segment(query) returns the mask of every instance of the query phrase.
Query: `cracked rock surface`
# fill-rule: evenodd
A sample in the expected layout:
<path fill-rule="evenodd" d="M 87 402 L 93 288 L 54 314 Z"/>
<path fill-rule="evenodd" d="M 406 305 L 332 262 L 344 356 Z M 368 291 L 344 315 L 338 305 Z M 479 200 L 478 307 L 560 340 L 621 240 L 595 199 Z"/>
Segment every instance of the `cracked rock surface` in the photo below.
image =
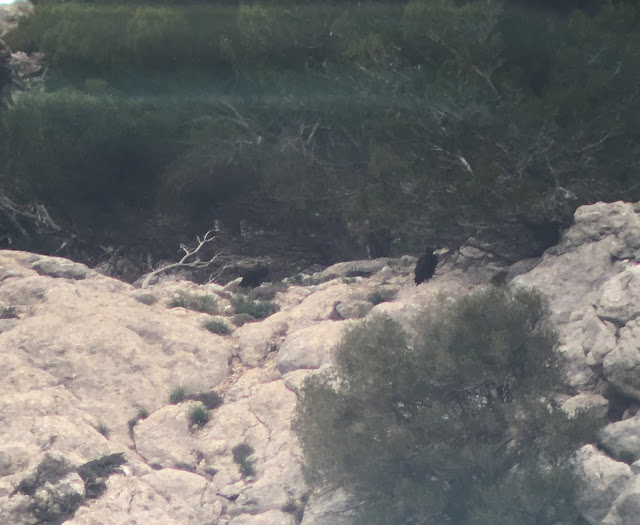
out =
<path fill-rule="evenodd" d="M 291 428 L 299 389 L 308 376 L 332 372 L 332 350 L 347 329 L 364 317 L 384 312 L 409 329 L 412 319 L 424 308 L 467 293 L 499 276 L 520 286 L 534 286 L 547 295 L 560 339 L 559 351 L 567 356 L 567 376 L 575 394 L 562 403 L 566 411 L 591 410 L 610 419 L 596 443 L 582 448 L 575 459 L 586 485 L 580 503 L 588 524 L 634 524 L 640 504 L 640 414 L 640 218 L 638 206 L 628 203 L 596 204 L 577 209 L 574 226 L 543 257 L 506 267 L 467 246 L 444 257 L 433 279 L 416 287 L 413 280 L 414 257 L 342 262 L 273 292 L 279 311 L 264 319 L 233 328 L 231 291 L 215 284 L 202 285 L 165 278 L 143 291 L 65 259 L 11 251 L 0 251 L 0 524 L 66 523 L 73 525 L 125 524 L 184 525 L 350 525 L 354 516 L 348 493 L 310 490 L 305 481 L 301 451 Z M 214 295 L 230 335 L 216 335 L 203 327 L 210 314 L 167 305 L 179 293 Z M 190 394 L 169 402 L 177 387 L 183 387 Z M 268 283 L 257 291 L 268 296 Z"/>

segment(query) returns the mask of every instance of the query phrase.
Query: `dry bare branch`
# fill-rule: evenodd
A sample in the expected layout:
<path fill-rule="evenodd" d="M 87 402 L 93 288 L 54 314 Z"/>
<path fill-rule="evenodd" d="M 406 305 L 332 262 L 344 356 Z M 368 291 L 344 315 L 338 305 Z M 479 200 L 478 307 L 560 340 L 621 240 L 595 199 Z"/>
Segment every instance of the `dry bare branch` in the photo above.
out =
<path fill-rule="evenodd" d="M 213 230 L 209 230 L 201 239 L 199 235 L 196 237 L 198 244 L 195 248 L 191 249 L 185 245 L 180 246 L 185 253 L 181 260 L 175 263 L 171 263 L 163 266 L 147 274 L 141 285 L 142 289 L 146 288 L 154 277 L 159 274 L 176 268 L 191 268 L 198 269 L 205 268 L 216 261 L 221 255 L 220 251 L 206 261 L 201 261 L 199 256 L 192 260 L 188 260 L 194 257 L 201 249 L 204 245 L 212 241 L 216 238 L 213 234 Z"/>

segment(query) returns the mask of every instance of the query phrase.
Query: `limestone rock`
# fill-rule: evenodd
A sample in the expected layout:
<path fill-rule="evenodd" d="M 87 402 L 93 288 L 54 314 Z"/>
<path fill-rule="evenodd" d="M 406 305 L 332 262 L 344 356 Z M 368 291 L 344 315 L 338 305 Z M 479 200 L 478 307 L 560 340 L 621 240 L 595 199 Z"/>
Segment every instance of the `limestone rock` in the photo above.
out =
<path fill-rule="evenodd" d="M 627 462 L 634 461 L 640 459 L 640 413 L 633 417 L 622 421 L 611 423 L 600 431 L 600 442 L 603 448 L 614 457 Z"/>
<path fill-rule="evenodd" d="M 586 484 L 580 499 L 580 505 L 581 513 L 588 523 L 593 525 L 600 524 L 610 510 L 612 504 L 619 495 L 630 486 L 634 477 L 630 468 L 627 464 L 615 461 L 596 449 L 593 445 L 585 445 L 578 453 L 576 459 L 577 468 Z"/>
<path fill-rule="evenodd" d="M 330 362 L 332 349 L 340 341 L 344 327 L 344 323 L 336 323 L 329 320 L 310 327 L 301 329 L 288 336 L 282 345 L 276 358 L 278 370 L 283 374 L 299 369 L 315 369 Z"/>

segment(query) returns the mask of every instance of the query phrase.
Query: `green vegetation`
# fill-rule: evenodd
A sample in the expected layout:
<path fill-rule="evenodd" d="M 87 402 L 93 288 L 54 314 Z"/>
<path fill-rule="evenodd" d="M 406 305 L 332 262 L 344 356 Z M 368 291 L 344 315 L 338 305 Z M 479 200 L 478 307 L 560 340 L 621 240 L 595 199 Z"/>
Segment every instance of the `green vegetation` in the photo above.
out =
<path fill-rule="evenodd" d="M 168 305 L 171 308 L 180 307 L 204 313 L 214 314 L 217 313 L 218 307 L 218 301 L 216 295 L 202 295 L 186 292 L 182 292 L 171 299 Z"/>
<path fill-rule="evenodd" d="M 640 157 L 640 100 L 634 95 L 640 76 L 640 28 L 636 23 L 640 7 L 633 2 L 557 2 L 418 0 L 385 3 L 265 1 L 256 4 L 176 1 L 92 2 L 44 0 L 5 39 L 15 49 L 44 51 L 51 61 L 45 91 L 25 94 L 0 116 L 0 172 L 6 173 L 6 188 L 19 203 L 44 202 L 63 225 L 111 239 L 116 233 L 133 244 L 143 237 L 164 238 L 177 232 L 206 231 L 216 220 L 237 240 L 243 230 L 275 232 L 283 247 L 295 245 L 326 259 L 362 255 L 370 235 L 387 230 L 397 252 L 422 249 L 425 234 L 451 241 L 465 236 L 470 225 L 500 225 L 513 220 L 537 223 L 569 220 L 577 205 L 598 200 L 640 199 L 635 170 Z"/>
<path fill-rule="evenodd" d="M 207 330 L 213 333 L 220 335 L 229 335 L 233 330 L 228 323 L 222 320 L 212 318 L 205 321 L 204 326 Z"/>
<path fill-rule="evenodd" d="M 176 386 L 171 392 L 169 398 L 169 402 L 172 404 L 177 404 L 187 399 L 188 395 L 186 388 L 182 386 Z"/>
<path fill-rule="evenodd" d="M 577 482 L 571 466 L 571 454 L 592 436 L 597 424 L 582 414 L 571 420 L 559 409 L 554 397 L 562 387 L 559 354 L 555 351 L 556 337 L 550 327 L 544 301 L 531 291 L 487 289 L 425 313 L 416 323 L 416 340 L 411 340 L 398 323 L 383 315 L 365 322 L 348 332 L 336 350 L 339 382 L 330 386 L 316 377 L 305 382 L 294 425 L 304 450 L 309 478 L 314 483 L 347 489 L 354 497 L 356 506 L 361 510 L 357 524 L 438 523 L 485 525 L 541 525 L 580 523 L 575 503 Z"/>
<path fill-rule="evenodd" d="M 375 290 L 368 295 L 367 300 L 375 305 L 385 302 L 392 301 L 395 297 L 396 293 L 392 290 L 386 289 L 378 289 L 380 290 Z"/>
<path fill-rule="evenodd" d="M 243 476 L 252 476 L 256 473 L 254 468 L 255 458 L 252 457 L 255 451 L 248 443 L 243 443 L 234 447 L 232 450 L 234 460 L 238 465 Z"/>
<path fill-rule="evenodd" d="M 150 414 L 147 408 L 143 406 L 140 406 L 137 412 L 135 417 L 131 418 L 128 422 L 128 426 L 131 431 L 139 421 L 147 418 Z"/>
<path fill-rule="evenodd" d="M 198 402 L 191 407 L 189 411 L 189 423 L 190 427 L 194 428 L 199 428 L 203 427 L 208 423 L 210 419 L 210 415 L 207 409 L 204 404 Z"/>
<path fill-rule="evenodd" d="M 96 430 L 106 438 L 108 438 L 110 434 L 110 429 L 104 423 L 100 423 L 96 428 Z"/>
<path fill-rule="evenodd" d="M 16 307 L 14 306 L 4 306 L 0 308 L 0 319 L 8 319 L 19 318 L 19 315 Z"/>
<path fill-rule="evenodd" d="M 278 305 L 269 301 L 251 300 L 242 295 L 238 295 L 233 298 L 232 304 L 235 310 L 236 314 L 247 314 L 257 319 L 264 319 L 279 310 Z"/>

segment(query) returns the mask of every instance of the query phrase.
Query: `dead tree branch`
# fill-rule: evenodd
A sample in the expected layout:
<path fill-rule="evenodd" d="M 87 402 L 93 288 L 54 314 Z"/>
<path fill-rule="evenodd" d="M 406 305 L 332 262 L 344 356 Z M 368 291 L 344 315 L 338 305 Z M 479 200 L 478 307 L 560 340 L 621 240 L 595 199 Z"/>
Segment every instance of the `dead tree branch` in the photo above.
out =
<path fill-rule="evenodd" d="M 213 230 L 209 230 L 202 238 L 196 237 L 198 243 L 197 247 L 191 249 L 184 245 L 180 246 L 185 253 L 181 260 L 175 263 L 171 263 L 163 266 L 147 274 L 141 285 L 142 289 L 146 288 L 154 277 L 164 272 L 177 268 L 191 268 L 198 269 L 205 268 L 216 261 L 221 255 L 221 253 L 217 253 L 208 260 L 202 261 L 199 257 L 195 257 L 195 259 L 191 260 L 201 249 L 204 245 L 215 240 L 216 236 L 212 235 Z"/>

